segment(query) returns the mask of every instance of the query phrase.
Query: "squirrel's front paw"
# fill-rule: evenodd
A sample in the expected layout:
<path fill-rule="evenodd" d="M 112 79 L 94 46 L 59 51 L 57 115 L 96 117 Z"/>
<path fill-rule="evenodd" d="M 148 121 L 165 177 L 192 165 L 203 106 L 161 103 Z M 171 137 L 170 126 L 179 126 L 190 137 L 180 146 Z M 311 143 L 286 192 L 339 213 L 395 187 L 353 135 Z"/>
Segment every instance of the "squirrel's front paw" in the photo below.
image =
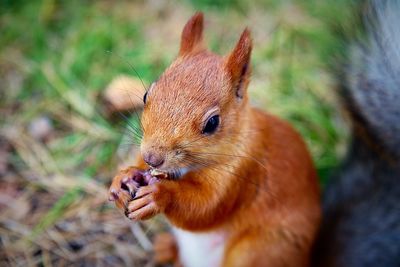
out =
<path fill-rule="evenodd" d="M 109 191 L 109 201 L 115 201 L 117 207 L 122 210 L 125 211 L 127 207 L 128 202 L 133 198 L 134 198 L 138 188 L 139 188 L 141 180 L 143 176 L 143 171 L 135 167 L 129 167 L 129 168 L 122 170 L 114 177 L 111 185 Z"/>
<path fill-rule="evenodd" d="M 159 192 L 159 188 L 158 184 L 151 184 L 153 185 L 144 186 L 139 188 L 134 199 L 130 201 L 127 207 L 127 211 L 126 215 L 132 220 L 145 220 L 150 218 L 161 212 L 161 208 L 155 201 L 155 195 Z"/>

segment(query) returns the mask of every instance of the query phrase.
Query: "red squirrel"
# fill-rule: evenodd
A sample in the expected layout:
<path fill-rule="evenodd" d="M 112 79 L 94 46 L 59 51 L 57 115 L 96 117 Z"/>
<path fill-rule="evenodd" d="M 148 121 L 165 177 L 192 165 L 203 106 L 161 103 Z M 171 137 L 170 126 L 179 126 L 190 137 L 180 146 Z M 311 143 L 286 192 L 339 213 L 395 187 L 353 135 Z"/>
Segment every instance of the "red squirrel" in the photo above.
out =
<path fill-rule="evenodd" d="M 143 136 L 140 155 L 132 167 L 121 171 L 114 177 L 110 190 L 110 199 L 116 201 L 117 206 L 124 211 L 127 217 L 134 221 L 148 219 L 160 213 L 165 215 L 172 227 L 173 237 L 159 238 L 155 245 L 160 261 L 171 261 L 184 266 L 309 266 L 311 248 L 320 222 L 320 195 L 316 171 L 306 146 L 299 134 L 286 122 L 249 105 L 247 90 L 251 75 L 250 61 L 252 46 L 251 33 L 246 27 L 232 52 L 225 56 L 219 56 L 207 50 L 203 42 L 203 13 L 196 13 L 186 24 L 182 33 L 179 54 L 176 59 L 149 89 L 144 97 L 144 109 L 142 115 Z M 168 179 L 153 180 L 145 170 L 150 167 L 168 175 Z"/>

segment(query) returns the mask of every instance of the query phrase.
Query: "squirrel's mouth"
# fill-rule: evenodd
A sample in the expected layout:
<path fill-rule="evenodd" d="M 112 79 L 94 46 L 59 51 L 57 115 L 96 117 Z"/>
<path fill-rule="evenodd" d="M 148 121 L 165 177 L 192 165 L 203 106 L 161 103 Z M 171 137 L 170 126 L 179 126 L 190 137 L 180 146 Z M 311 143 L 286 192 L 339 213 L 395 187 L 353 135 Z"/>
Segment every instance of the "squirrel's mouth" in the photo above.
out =
<path fill-rule="evenodd" d="M 165 173 L 167 173 L 169 178 L 173 180 L 177 180 L 180 179 L 186 174 L 190 171 L 190 168 L 186 167 L 182 168 L 181 168 L 174 170 L 172 170 Z"/>
<path fill-rule="evenodd" d="M 165 178 L 173 180 L 177 180 L 182 178 L 182 177 L 193 169 L 189 167 L 181 167 L 183 168 L 171 169 L 167 170 L 152 168 L 149 169 L 149 174 L 155 177 L 162 178 L 160 177 Z"/>

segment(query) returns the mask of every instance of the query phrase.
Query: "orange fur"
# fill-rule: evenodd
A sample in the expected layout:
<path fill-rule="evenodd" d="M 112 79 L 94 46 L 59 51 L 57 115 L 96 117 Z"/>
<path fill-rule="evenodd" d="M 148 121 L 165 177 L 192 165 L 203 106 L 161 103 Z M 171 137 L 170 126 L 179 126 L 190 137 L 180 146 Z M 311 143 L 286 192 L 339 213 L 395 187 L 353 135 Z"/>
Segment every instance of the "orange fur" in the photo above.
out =
<path fill-rule="evenodd" d="M 178 180 L 165 180 L 138 190 L 139 200 L 133 200 L 129 205 L 132 219 L 144 219 L 163 212 L 173 225 L 192 232 L 203 232 L 222 229 L 226 235 L 226 244 L 222 266 L 308 266 L 310 251 L 320 220 L 319 191 L 316 174 L 311 158 L 303 141 L 290 125 L 249 105 L 246 92 L 250 77 L 250 57 L 252 46 L 250 32 L 246 29 L 232 52 L 224 58 L 202 49 L 202 38 L 203 16 L 197 13 L 184 28 L 179 56 L 152 87 L 148 94 L 142 117 L 144 136 L 141 147 L 142 153 L 154 153 L 164 158 L 164 164 L 159 168 L 167 172 L 184 168 L 190 170 Z M 210 112 L 219 113 L 221 121 L 217 131 L 211 135 L 205 135 L 200 132 Z M 140 157 L 136 165 L 143 167 L 143 161 Z"/>

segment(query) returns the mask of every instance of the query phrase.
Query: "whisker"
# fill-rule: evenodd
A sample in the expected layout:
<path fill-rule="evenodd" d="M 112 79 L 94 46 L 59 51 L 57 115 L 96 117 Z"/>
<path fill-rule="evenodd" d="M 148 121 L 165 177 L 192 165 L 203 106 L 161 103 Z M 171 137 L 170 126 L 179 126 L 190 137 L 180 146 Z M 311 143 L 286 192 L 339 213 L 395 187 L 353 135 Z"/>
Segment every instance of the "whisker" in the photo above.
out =
<path fill-rule="evenodd" d="M 140 144 L 133 142 L 122 142 L 124 143 L 120 143 L 119 146 L 123 147 L 136 146 L 140 146 Z"/>
<path fill-rule="evenodd" d="M 126 129 L 133 134 L 135 138 L 140 139 L 142 139 L 142 133 L 141 129 L 139 129 L 136 125 L 131 122 L 127 116 L 120 111 L 118 111 L 119 116 L 120 115 L 127 125 L 127 127 Z M 140 119 L 137 115 L 137 118 L 141 125 Z M 123 134 L 126 134 L 126 132 L 119 131 Z M 131 116 L 133 115 L 130 112 Z"/>
<path fill-rule="evenodd" d="M 142 131 L 144 132 L 144 128 L 142 123 L 141 120 L 140 116 L 139 116 L 137 111 L 135 110 L 137 109 L 132 110 L 135 112 L 137 119 L 140 125 Z M 129 93 L 128 95 L 130 99 L 131 103 L 133 103 L 132 98 L 131 100 L 131 96 Z M 136 94 L 133 95 L 137 96 Z"/>
<path fill-rule="evenodd" d="M 142 84 L 145 91 L 147 92 L 148 89 L 144 83 L 142 79 L 136 69 L 129 61 L 125 59 L 121 56 L 120 55 L 115 53 L 115 55 L 121 59 L 123 61 L 129 65 L 131 69 L 135 72 L 136 75 L 140 80 Z M 105 52 L 112 54 L 113 54 L 113 51 L 108 50 Z"/>
<path fill-rule="evenodd" d="M 230 157 L 243 158 L 252 160 L 261 166 L 264 170 L 268 171 L 267 167 L 261 162 L 257 159 L 251 156 L 238 155 L 228 154 L 219 153 L 205 152 L 192 152 L 190 153 L 194 153 L 198 155 L 205 155 L 222 156 Z"/>
<path fill-rule="evenodd" d="M 251 180 L 248 180 L 252 178 L 247 178 L 240 176 L 236 173 L 230 170 L 222 168 L 219 168 L 222 166 L 235 167 L 235 166 L 227 164 L 222 164 L 214 162 L 214 164 L 207 164 L 209 160 L 210 159 L 204 158 L 196 157 L 189 155 L 188 156 L 188 161 L 203 166 L 203 167 L 211 169 L 220 174 L 222 173 L 219 171 L 224 171 L 228 173 L 233 175 L 238 178 L 262 189 L 267 190 L 267 188 L 262 187 L 257 183 Z"/>
<path fill-rule="evenodd" d="M 118 54 L 113 52 L 113 51 L 108 50 L 107 53 L 111 54 L 115 54 L 118 58 L 124 62 L 129 65 L 129 66 L 134 72 L 137 77 L 140 81 L 142 85 L 145 92 L 149 91 L 148 90 L 148 88 L 145 84 L 139 73 L 133 65 L 133 64 Z M 140 117 L 135 109 L 133 109 L 134 113 L 135 113 L 139 123 L 140 123 L 141 129 L 144 133 L 144 128 L 141 121 Z M 132 94 L 139 99 L 141 100 L 139 101 L 143 101 L 143 97 L 139 97 L 139 96 L 132 92 L 127 92 L 128 95 L 130 99 L 131 103 L 133 103 L 131 96 Z M 131 114 L 133 113 L 129 112 L 131 116 L 133 115 Z"/>
<path fill-rule="evenodd" d="M 134 131 L 131 131 L 135 136 L 140 138 L 141 140 L 142 136 L 142 133 L 140 128 L 139 128 L 130 121 L 128 117 L 121 112 L 119 112 L 120 116 L 123 117 L 123 118 L 127 124 L 130 129 Z"/>
<path fill-rule="evenodd" d="M 125 128 L 124 130 L 117 129 L 117 133 L 118 131 L 122 136 L 126 136 L 127 134 L 126 130 L 127 131 L 128 131 L 134 135 L 135 135 L 135 132 L 129 128 Z M 136 143 L 139 142 L 135 139 L 130 140 Z M 140 138 L 141 140 L 141 137 L 137 137 L 138 140 Z"/>
<path fill-rule="evenodd" d="M 189 142 L 190 143 L 185 144 L 180 146 L 179 148 L 184 149 L 188 147 L 195 142 L 196 142 L 202 139 L 208 137 L 205 135 L 203 135 L 198 138 Z"/>

